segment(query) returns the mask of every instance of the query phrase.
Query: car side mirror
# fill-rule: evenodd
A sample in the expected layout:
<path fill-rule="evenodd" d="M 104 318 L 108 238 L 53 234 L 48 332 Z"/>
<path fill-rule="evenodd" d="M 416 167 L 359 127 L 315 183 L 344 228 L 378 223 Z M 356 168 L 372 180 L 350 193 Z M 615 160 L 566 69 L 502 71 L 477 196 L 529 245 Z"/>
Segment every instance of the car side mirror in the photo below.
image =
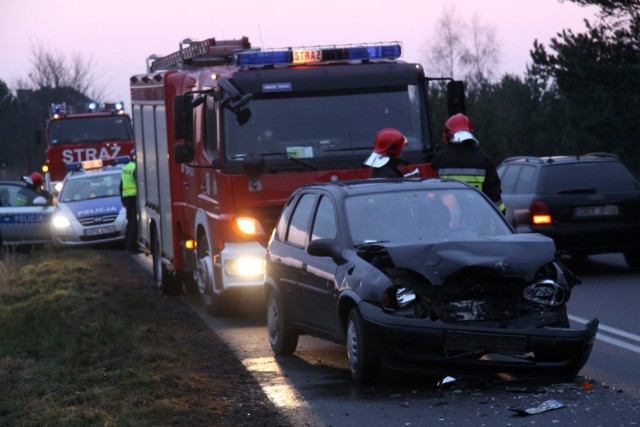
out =
<path fill-rule="evenodd" d="M 317 239 L 312 241 L 311 241 L 307 247 L 307 253 L 313 256 L 327 257 L 331 257 L 337 264 L 342 264 L 344 260 L 341 254 L 341 250 L 339 244 L 336 240 L 332 239 Z"/>

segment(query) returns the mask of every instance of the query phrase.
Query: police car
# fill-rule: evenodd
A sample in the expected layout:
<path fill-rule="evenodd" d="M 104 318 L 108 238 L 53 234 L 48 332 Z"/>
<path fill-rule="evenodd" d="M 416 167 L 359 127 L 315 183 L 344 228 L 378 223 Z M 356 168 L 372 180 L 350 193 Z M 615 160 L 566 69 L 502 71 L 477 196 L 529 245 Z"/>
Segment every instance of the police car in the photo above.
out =
<path fill-rule="evenodd" d="M 126 211 L 122 205 L 120 195 L 120 184 L 122 168 L 129 160 L 127 156 L 106 160 L 91 160 L 67 165 L 68 172 L 62 183 L 62 187 L 58 195 L 56 208 L 51 219 L 51 233 L 53 245 L 60 246 L 100 245 L 105 244 L 120 243 L 124 242 L 126 222 Z"/>
<path fill-rule="evenodd" d="M 12 247 L 25 252 L 29 251 L 34 244 L 41 244 L 50 242 L 49 222 L 54 208 L 46 199 L 31 189 L 22 181 L 0 181 L 0 245 Z"/>

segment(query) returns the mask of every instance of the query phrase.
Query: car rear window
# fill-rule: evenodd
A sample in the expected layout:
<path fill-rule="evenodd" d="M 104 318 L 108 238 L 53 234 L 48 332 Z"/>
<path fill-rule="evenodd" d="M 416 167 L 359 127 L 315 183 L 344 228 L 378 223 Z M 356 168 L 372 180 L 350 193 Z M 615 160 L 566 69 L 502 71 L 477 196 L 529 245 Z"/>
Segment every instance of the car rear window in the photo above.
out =
<path fill-rule="evenodd" d="M 639 190 L 640 186 L 633 176 L 621 163 L 613 162 L 586 162 L 584 163 L 573 163 L 552 165 L 546 166 L 541 174 L 539 192 L 541 194 L 551 194 L 581 192 L 610 192 Z"/>

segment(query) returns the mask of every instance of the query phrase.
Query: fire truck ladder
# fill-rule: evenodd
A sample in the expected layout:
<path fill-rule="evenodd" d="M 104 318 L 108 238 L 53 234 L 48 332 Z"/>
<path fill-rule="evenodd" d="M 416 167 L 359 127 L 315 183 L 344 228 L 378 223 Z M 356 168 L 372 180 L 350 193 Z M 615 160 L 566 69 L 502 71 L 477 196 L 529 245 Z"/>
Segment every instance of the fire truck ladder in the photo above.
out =
<path fill-rule="evenodd" d="M 238 40 L 224 40 L 218 41 L 214 38 L 212 38 L 197 42 L 186 39 L 179 44 L 179 50 L 168 55 L 155 59 L 150 67 L 150 71 L 153 72 L 163 69 L 181 69 L 186 65 L 218 65 L 233 62 L 232 54 L 239 51 L 252 48 L 247 37 L 243 37 Z M 188 43 L 188 47 L 182 46 Z"/>

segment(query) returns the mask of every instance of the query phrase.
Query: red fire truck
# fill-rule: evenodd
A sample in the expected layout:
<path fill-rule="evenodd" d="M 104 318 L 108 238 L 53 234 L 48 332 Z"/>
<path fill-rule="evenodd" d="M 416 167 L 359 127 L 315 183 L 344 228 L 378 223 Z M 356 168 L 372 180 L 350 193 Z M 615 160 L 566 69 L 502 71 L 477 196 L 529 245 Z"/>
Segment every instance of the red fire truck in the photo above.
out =
<path fill-rule="evenodd" d="M 61 181 L 65 177 L 67 164 L 90 160 L 114 158 L 120 156 L 128 156 L 134 147 L 132 127 L 130 118 L 125 112 L 122 103 L 107 103 L 99 105 L 91 102 L 82 112 L 65 104 L 53 104 L 51 108 L 51 117 L 47 120 L 45 130 L 46 156 L 46 168 L 42 169 L 48 172 L 50 181 L 54 183 Z"/>
<path fill-rule="evenodd" d="M 400 62 L 401 45 L 396 43 L 273 50 L 252 49 L 247 37 L 234 40 L 209 39 L 199 42 L 182 42 L 175 53 L 147 62 L 147 72 L 130 78 L 139 186 L 140 244 L 152 256 L 155 281 L 161 293 L 171 293 L 185 288 L 199 294 L 210 315 L 220 315 L 233 310 L 243 290 L 263 286 L 266 245 L 281 209 L 292 191 L 302 184 L 321 181 L 361 179 L 369 178 L 371 171 L 362 164 L 372 150 L 374 137 L 378 130 L 387 127 L 399 128 L 410 141 L 403 151 L 404 172 L 418 171 L 423 176 L 433 175 L 429 165 L 436 143 L 427 100 L 428 82 L 420 65 Z M 463 110 L 462 82 L 450 82 L 450 112 Z"/>

